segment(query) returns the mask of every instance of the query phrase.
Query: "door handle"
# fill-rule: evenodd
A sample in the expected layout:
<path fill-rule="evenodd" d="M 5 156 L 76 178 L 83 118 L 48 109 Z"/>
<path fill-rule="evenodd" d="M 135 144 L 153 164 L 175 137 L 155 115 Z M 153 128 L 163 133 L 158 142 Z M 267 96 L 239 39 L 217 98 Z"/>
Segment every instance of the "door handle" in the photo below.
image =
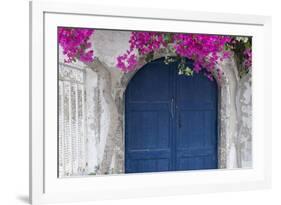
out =
<path fill-rule="evenodd" d="M 172 98 L 171 101 L 170 105 L 170 109 L 171 117 L 174 118 L 174 98 Z"/>

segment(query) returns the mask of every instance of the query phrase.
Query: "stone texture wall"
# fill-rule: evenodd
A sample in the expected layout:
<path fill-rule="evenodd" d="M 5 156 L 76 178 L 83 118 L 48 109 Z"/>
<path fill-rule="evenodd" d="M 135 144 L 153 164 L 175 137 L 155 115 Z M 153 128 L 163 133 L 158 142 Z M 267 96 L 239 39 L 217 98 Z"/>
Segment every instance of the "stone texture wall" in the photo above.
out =
<path fill-rule="evenodd" d="M 97 30 L 93 38 L 93 42 L 96 59 L 92 64 L 85 66 L 86 72 L 86 83 L 85 81 L 86 93 L 87 136 L 88 142 L 88 173 L 93 174 L 124 173 L 124 128 L 125 124 L 124 117 L 124 94 L 126 87 L 134 73 L 125 74 L 119 71 L 115 66 L 117 56 L 125 52 L 129 45 L 128 43 L 130 32 L 122 31 L 117 31 Z M 219 149 L 218 155 L 220 168 L 229 168 L 250 167 L 252 159 L 251 150 L 251 143 L 252 139 L 251 132 L 251 73 L 240 80 L 237 76 L 235 61 L 231 58 L 218 67 L 224 69 L 224 75 L 219 84 Z M 155 58 L 171 55 L 165 51 L 161 51 Z M 138 67 L 140 68 L 146 63 L 140 59 Z"/>
<path fill-rule="evenodd" d="M 243 77 L 240 81 L 238 85 L 236 96 L 236 107 L 238 118 L 238 128 L 237 132 L 238 137 L 237 144 L 238 155 L 239 162 L 238 162 L 240 167 L 245 167 L 249 168 L 252 167 L 252 91 L 251 74 L 247 74 L 249 75 Z"/>

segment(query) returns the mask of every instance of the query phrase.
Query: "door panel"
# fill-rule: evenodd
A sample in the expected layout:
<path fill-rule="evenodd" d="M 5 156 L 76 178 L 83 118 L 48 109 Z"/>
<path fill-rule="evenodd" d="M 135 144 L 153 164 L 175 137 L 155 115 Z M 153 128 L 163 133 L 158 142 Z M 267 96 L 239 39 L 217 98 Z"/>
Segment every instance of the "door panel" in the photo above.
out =
<path fill-rule="evenodd" d="M 196 155 L 198 156 L 182 157 L 181 158 L 180 156 L 178 165 L 177 170 L 196 170 L 209 169 L 213 169 L 217 167 L 215 166 L 214 165 L 214 160 L 215 162 L 214 156 L 210 155 L 200 156 Z"/>
<path fill-rule="evenodd" d="M 176 170 L 206 169 L 217 168 L 217 87 L 216 83 L 211 81 L 201 74 L 196 74 L 192 77 L 182 76 L 177 74 L 177 63 L 167 65 L 163 63 L 163 58 L 162 59 L 149 63 L 137 72 L 129 84 L 126 91 L 125 118 L 125 173 L 150 172 Z"/>
<path fill-rule="evenodd" d="M 170 135 L 169 134 L 169 127 L 170 119 L 169 106 L 163 103 L 156 103 L 152 105 L 147 103 L 138 104 L 140 103 L 136 104 L 131 104 L 129 109 L 128 109 L 130 122 L 128 122 L 130 125 L 127 130 L 129 134 L 134 137 L 128 138 L 127 144 L 132 150 L 139 149 L 151 149 L 168 148 L 169 144 Z"/>
<path fill-rule="evenodd" d="M 171 169 L 171 134 L 172 128 L 170 111 L 170 107 L 172 75 L 170 73 L 171 69 L 162 62 L 156 62 L 154 63 L 150 63 L 140 70 L 131 81 L 127 88 L 126 95 L 126 110 L 125 115 L 126 122 L 125 145 L 126 149 L 125 158 L 125 170 L 127 173 L 140 172 L 166 171 Z"/>
<path fill-rule="evenodd" d="M 178 123 L 177 121 L 176 136 L 176 169 L 179 170 L 208 169 L 213 168 L 217 168 L 217 86 L 215 82 L 210 80 L 202 74 L 195 74 L 192 77 L 180 75 L 176 75 L 176 112 Z"/>

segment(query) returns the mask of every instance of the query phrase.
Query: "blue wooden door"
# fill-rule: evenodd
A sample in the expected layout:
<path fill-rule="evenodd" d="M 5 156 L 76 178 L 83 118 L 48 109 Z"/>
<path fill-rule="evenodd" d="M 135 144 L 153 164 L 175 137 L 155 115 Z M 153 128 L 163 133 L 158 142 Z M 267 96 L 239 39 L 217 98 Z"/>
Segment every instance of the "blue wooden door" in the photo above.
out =
<path fill-rule="evenodd" d="M 130 82 L 125 94 L 125 173 L 153 172 L 182 170 L 209 169 L 217 168 L 217 86 L 215 82 L 208 79 L 202 74 L 196 74 L 192 77 L 189 77 L 177 74 L 177 63 L 167 65 L 163 62 L 163 58 L 147 64 L 141 69 L 137 73 Z"/>

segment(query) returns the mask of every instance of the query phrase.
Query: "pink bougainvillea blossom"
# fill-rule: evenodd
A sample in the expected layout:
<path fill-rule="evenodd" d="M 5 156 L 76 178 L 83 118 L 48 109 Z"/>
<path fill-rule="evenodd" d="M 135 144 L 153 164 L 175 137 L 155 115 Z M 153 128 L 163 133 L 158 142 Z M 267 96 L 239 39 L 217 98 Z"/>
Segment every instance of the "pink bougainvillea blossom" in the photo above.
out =
<path fill-rule="evenodd" d="M 251 39 L 245 38 L 243 42 L 230 36 L 199 34 L 168 33 L 160 32 L 137 32 L 132 32 L 129 41 L 129 48 L 125 53 L 118 56 L 116 66 L 123 72 L 128 72 L 137 70 L 138 58 L 145 57 L 146 63 L 152 60 L 155 53 L 162 49 L 169 49 L 178 60 L 181 59 L 179 65 L 179 73 L 184 73 L 188 75 L 193 72 L 197 73 L 202 71 L 208 78 L 212 80 L 215 73 L 220 80 L 223 73 L 222 69 L 218 67 L 219 63 L 228 58 L 234 53 L 241 58 L 240 63 L 245 67 L 246 71 L 250 69 L 252 65 L 252 58 Z M 58 42 L 62 49 L 65 56 L 65 62 L 70 63 L 77 60 L 87 63 L 91 63 L 94 59 L 94 51 L 91 49 L 92 45 L 90 38 L 94 33 L 95 29 L 73 28 L 60 27 L 58 30 Z M 193 63 L 192 71 L 186 64 L 186 61 L 183 59 L 190 59 Z M 238 51 L 241 55 L 237 55 Z"/>
<path fill-rule="evenodd" d="M 204 69 L 210 79 L 210 74 L 214 71 L 215 67 L 218 63 L 218 62 L 222 61 L 230 56 L 230 52 L 223 49 L 225 44 L 231 41 L 231 37 L 225 36 L 214 35 L 194 34 L 175 34 L 174 37 L 175 41 L 174 44 L 175 52 L 182 57 L 185 57 L 189 59 L 194 61 L 194 66 L 193 70 L 197 73 Z"/>
<path fill-rule="evenodd" d="M 166 46 L 162 33 L 152 32 L 132 32 L 129 40 L 130 48 L 124 54 L 117 57 L 117 66 L 120 70 L 124 72 L 128 72 L 132 71 L 136 69 L 137 61 L 137 57 L 135 53 L 137 52 L 141 55 L 146 55 L 152 52 L 154 52 L 158 50 L 162 47 Z"/>
<path fill-rule="evenodd" d="M 58 30 L 58 41 L 63 50 L 63 53 L 66 57 L 65 62 L 69 63 L 74 61 L 78 59 L 79 60 L 86 63 L 89 63 L 93 61 L 94 51 L 90 49 L 92 45 L 89 41 L 90 37 L 94 32 L 94 30 L 93 29 L 69 28 L 64 27 L 60 27 Z"/>
<path fill-rule="evenodd" d="M 124 54 L 122 55 L 117 57 L 117 66 L 121 71 L 125 72 L 129 72 L 135 69 L 135 68 L 137 64 L 137 56 L 131 51 L 133 50 L 129 50 Z"/>
<path fill-rule="evenodd" d="M 198 73 L 203 69 L 207 75 L 210 79 L 218 62 L 222 61 L 230 56 L 231 52 L 224 50 L 224 45 L 231 41 L 231 37 L 227 36 L 214 35 L 194 34 L 178 34 L 155 32 L 132 32 L 129 42 L 130 44 L 130 51 L 136 51 L 140 56 L 144 56 L 158 51 L 160 48 L 164 48 L 168 46 L 168 44 L 173 45 L 174 50 L 176 55 L 190 59 L 194 62 L 193 66 L 193 70 Z M 117 67 L 122 70 L 127 72 L 136 69 L 134 60 L 131 65 L 129 59 L 130 55 L 126 54 L 119 56 L 117 62 Z M 122 58 L 122 62 L 127 62 L 127 65 L 120 63 Z M 166 36 L 169 36 L 168 40 L 164 40 Z M 221 72 L 218 73 L 219 79 L 221 76 Z"/>
<path fill-rule="evenodd" d="M 129 42 L 130 44 L 130 49 L 132 50 L 136 49 L 142 55 L 144 55 L 157 50 L 162 46 L 166 46 L 165 42 L 163 38 L 163 33 L 155 32 L 132 32 L 131 35 Z"/>

